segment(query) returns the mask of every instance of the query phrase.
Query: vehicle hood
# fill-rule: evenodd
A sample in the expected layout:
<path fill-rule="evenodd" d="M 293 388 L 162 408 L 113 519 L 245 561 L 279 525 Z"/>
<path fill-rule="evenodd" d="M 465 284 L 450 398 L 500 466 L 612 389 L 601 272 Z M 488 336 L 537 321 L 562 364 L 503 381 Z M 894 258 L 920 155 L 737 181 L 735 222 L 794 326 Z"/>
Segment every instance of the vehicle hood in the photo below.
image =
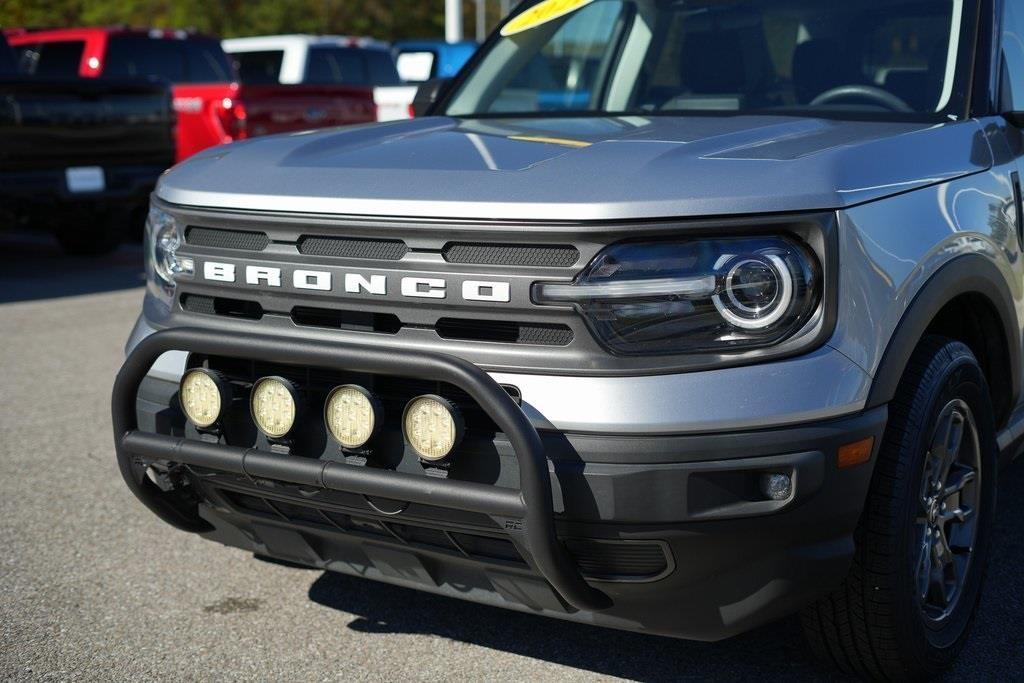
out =
<path fill-rule="evenodd" d="M 846 121 L 776 116 L 686 117 L 639 117 L 458 120 L 442 117 L 251 139 L 205 151 L 165 173 L 157 195 L 170 203 L 204 207 L 329 214 L 505 220 L 612 220 L 724 215 L 842 208 L 983 170 L 992 165 L 991 150 L 977 121 L 938 124 Z"/>

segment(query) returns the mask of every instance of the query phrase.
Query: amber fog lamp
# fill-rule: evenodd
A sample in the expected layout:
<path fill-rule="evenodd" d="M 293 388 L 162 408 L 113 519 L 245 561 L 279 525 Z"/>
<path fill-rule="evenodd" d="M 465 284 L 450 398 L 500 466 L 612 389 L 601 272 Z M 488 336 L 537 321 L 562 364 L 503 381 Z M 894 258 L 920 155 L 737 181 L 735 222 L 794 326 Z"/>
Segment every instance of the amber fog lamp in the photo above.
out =
<path fill-rule="evenodd" d="M 253 386 L 250 403 L 252 417 L 258 429 L 269 438 L 278 439 L 286 437 L 294 427 L 299 408 L 299 394 L 295 385 L 288 380 L 280 377 L 266 377 L 257 381 Z"/>
<path fill-rule="evenodd" d="M 325 422 L 331 435 L 343 448 L 352 450 L 362 448 L 371 440 L 381 422 L 382 412 L 380 404 L 368 390 L 356 385 L 346 385 L 335 388 L 329 395 L 325 407 Z"/>
<path fill-rule="evenodd" d="M 182 378 L 179 389 L 179 399 L 182 409 L 189 420 L 199 429 L 207 429 L 215 425 L 220 418 L 225 407 L 230 403 L 232 395 L 231 385 L 222 374 L 201 368 L 188 371 Z"/>
<path fill-rule="evenodd" d="M 454 449 L 462 438 L 464 423 L 459 409 L 451 402 L 437 396 L 422 396 L 412 400 L 407 406 L 403 418 L 403 426 L 406 440 L 421 459 L 430 462 L 438 462 L 444 460 Z"/>

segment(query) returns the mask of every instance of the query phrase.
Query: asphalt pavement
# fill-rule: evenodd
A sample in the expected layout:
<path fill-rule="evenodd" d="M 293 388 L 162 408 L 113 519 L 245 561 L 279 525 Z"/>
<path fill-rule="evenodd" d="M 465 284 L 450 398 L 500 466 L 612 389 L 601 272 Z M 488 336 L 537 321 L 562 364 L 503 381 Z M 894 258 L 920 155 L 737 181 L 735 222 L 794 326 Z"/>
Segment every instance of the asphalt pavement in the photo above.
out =
<path fill-rule="evenodd" d="M 720 644 L 691 643 L 576 625 L 386 586 L 367 580 L 261 562 L 238 550 L 218 546 L 166 527 L 140 505 L 123 485 L 114 463 L 108 406 L 110 387 L 142 298 L 141 249 L 127 246 L 112 256 L 94 260 L 63 257 L 46 239 L 0 237 L 0 680 L 588 680 L 835 680 L 834 674 L 813 662 L 792 619 Z M 949 680 L 1010 680 L 1024 672 L 1024 463 L 1003 473 L 996 547 L 981 615 L 967 650 Z"/>

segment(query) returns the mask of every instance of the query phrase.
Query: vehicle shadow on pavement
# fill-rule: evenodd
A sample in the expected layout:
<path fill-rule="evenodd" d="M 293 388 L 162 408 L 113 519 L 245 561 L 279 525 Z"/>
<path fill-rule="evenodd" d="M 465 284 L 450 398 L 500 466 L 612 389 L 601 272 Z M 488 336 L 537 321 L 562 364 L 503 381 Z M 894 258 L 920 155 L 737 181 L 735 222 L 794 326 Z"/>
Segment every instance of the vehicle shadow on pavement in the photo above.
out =
<path fill-rule="evenodd" d="M 719 643 L 699 643 L 611 630 L 484 606 L 333 573 L 324 573 L 312 584 L 308 595 L 313 602 L 358 616 L 348 627 L 361 632 L 385 634 L 406 633 L 429 634 L 602 674 L 643 681 L 694 680 L 744 680 L 752 677 L 793 680 L 839 680 L 835 673 L 817 664 L 802 639 L 795 617 Z M 1003 472 L 998 528 L 982 612 L 966 650 L 948 680 L 999 680 L 1024 669 L 1024 648 L 1020 643 L 1024 626 L 1024 581 L 1019 568 L 1024 565 L 1024 461 Z"/>
<path fill-rule="evenodd" d="M 112 254 L 98 257 L 73 257 L 65 255 L 48 235 L 2 234 L 0 238 L 0 304 L 67 297 L 116 291 L 145 286 L 143 252 L 140 244 L 125 244 Z"/>
<path fill-rule="evenodd" d="M 480 605 L 327 572 L 316 580 L 308 593 L 314 602 L 359 616 L 348 627 L 361 632 L 385 634 L 402 633 L 429 634 L 601 674 L 637 680 L 660 681 L 687 679 L 734 679 L 755 673 L 781 678 L 825 678 L 829 672 L 820 669 L 804 650 L 797 622 L 793 619 L 720 643 L 698 643 L 599 628 Z"/>

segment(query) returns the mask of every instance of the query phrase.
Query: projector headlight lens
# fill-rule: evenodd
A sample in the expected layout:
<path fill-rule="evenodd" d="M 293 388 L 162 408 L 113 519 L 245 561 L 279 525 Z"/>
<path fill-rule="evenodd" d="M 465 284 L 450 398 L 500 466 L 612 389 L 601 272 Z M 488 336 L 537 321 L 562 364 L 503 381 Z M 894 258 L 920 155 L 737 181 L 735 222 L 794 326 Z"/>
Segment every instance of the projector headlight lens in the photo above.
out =
<path fill-rule="evenodd" d="M 252 390 L 250 405 L 252 416 L 259 430 L 268 437 L 276 439 L 285 437 L 294 428 L 299 406 L 298 390 L 289 380 L 279 377 L 267 377 L 257 381 Z"/>
<path fill-rule="evenodd" d="M 380 422 L 381 410 L 378 403 L 369 391 L 361 387 L 353 385 L 346 385 L 335 388 L 328 397 L 325 408 L 325 422 L 332 437 L 345 449 L 357 449 L 363 447 L 373 436 Z"/>
<path fill-rule="evenodd" d="M 788 311 L 792 302 L 796 286 L 790 270 L 780 256 L 771 253 L 733 259 L 728 266 L 728 273 L 725 277 L 724 294 L 716 294 L 712 299 L 716 308 L 723 318 L 736 328 L 747 330 L 762 330 L 770 327 L 780 320 Z"/>
<path fill-rule="evenodd" d="M 407 441 L 416 453 L 424 460 L 434 462 L 442 460 L 452 452 L 461 439 L 463 428 L 463 420 L 457 407 L 445 399 L 435 396 L 421 396 L 411 401 L 406 408 L 403 420 L 404 431 Z"/>
<path fill-rule="evenodd" d="M 204 429 L 211 427 L 218 421 L 224 408 L 231 401 L 231 385 L 218 373 L 204 369 L 194 369 L 187 372 L 180 383 L 179 398 L 181 406 L 189 420 L 198 427 Z"/>

